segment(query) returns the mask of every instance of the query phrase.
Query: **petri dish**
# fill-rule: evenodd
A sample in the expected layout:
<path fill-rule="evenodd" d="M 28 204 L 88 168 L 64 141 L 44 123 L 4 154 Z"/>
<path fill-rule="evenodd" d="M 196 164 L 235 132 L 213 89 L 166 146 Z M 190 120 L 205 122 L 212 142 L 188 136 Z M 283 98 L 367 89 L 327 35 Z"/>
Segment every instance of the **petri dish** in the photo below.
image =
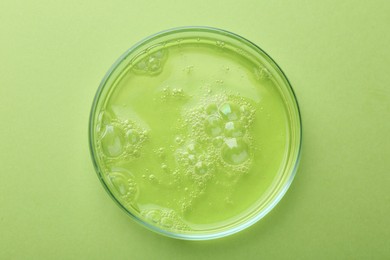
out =
<path fill-rule="evenodd" d="M 287 78 L 275 62 L 259 47 L 242 37 L 224 30 L 206 27 L 183 27 L 157 33 L 137 43 L 122 55 L 108 71 L 97 91 L 91 110 L 89 126 L 89 137 L 92 159 L 99 179 L 113 200 L 134 220 L 150 230 L 170 237 L 189 240 L 202 240 L 218 238 L 233 234 L 250 226 L 262 218 L 280 201 L 294 178 L 299 160 L 301 141 L 301 120 L 297 101 Z"/>

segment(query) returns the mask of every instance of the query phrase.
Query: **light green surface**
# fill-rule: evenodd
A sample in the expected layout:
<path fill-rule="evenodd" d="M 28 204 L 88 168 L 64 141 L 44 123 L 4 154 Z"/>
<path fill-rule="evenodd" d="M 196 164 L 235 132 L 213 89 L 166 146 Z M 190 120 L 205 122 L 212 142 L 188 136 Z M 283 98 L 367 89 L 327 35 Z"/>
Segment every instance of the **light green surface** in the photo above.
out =
<path fill-rule="evenodd" d="M 390 256 L 390 80 L 389 66 L 390 62 L 390 2 L 386 1 L 243 1 L 164 1 L 158 4 L 145 1 L 38 1 L 7 1 L 0 2 L 0 114 L 1 118 L 0 137 L 0 259 L 7 259 L 180 259 L 284 259 L 384 259 Z M 263 220 L 251 228 L 231 237 L 209 242 L 184 242 L 159 236 L 134 223 L 114 204 L 99 183 L 90 160 L 87 137 L 87 124 L 91 102 L 102 77 L 117 57 L 141 38 L 161 30 L 182 25 L 205 25 L 219 27 L 235 32 L 255 42 L 270 54 L 286 73 L 296 92 L 302 111 L 304 135 L 301 167 L 291 188 L 278 206 Z"/>

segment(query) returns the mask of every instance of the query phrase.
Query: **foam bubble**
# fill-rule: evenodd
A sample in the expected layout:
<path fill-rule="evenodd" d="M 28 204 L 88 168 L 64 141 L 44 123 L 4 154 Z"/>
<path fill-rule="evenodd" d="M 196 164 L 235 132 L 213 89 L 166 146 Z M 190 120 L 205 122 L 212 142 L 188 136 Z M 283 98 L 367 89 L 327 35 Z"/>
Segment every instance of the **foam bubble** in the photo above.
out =
<path fill-rule="evenodd" d="M 134 129 L 130 129 L 126 132 L 126 136 L 128 143 L 133 145 L 140 141 L 140 134 Z"/>
<path fill-rule="evenodd" d="M 182 144 L 183 142 L 184 141 L 182 137 L 178 136 L 175 138 L 175 142 L 179 144 Z"/>
<path fill-rule="evenodd" d="M 219 111 L 222 117 L 226 120 L 233 121 L 238 120 L 240 116 L 240 112 L 239 111 L 234 104 L 230 103 L 224 103 L 219 107 Z"/>
<path fill-rule="evenodd" d="M 150 210 L 147 212 L 143 214 L 145 215 L 147 219 L 151 220 L 153 222 L 158 223 L 160 221 L 161 217 L 161 212 L 158 210 Z"/>
<path fill-rule="evenodd" d="M 161 166 L 161 169 L 165 171 L 168 171 L 168 166 L 167 165 L 163 163 Z"/>
<path fill-rule="evenodd" d="M 161 72 L 163 64 L 166 58 L 167 51 L 165 50 L 159 50 L 155 52 L 148 55 L 141 60 L 136 63 L 134 67 L 134 72 L 142 74 L 147 73 L 150 75 L 155 75 Z"/>
<path fill-rule="evenodd" d="M 222 157 L 227 164 L 237 165 L 243 163 L 249 159 L 250 157 L 249 148 L 247 144 L 241 139 L 235 138 L 229 138 L 227 139 L 226 139 L 222 149 Z"/>
<path fill-rule="evenodd" d="M 104 132 L 104 127 L 109 124 L 110 124 L 111 120 L 112 119 L 110 114 L 109 113 L 105 111 L 102 111 L 98 114 L 96 128 L 97 133 L 100 133 L 100 135 L 103 130 Z"/>
<path fill-rule="evenodd" d="M 101 148 L 104 154 L 108 157 L 116 157 L 120 156 L 123 152 L 125 148 L 125 140 L 123 132 L 123 130 L 117 126 L 111 125 L 113 124 L 109 124 L 105 126 L 104 134 L 103 132 L 100 142 L 101 144 Z"/>
<path fill-rule="evenodd" d="M 156 180 L 156 176 L 152 174 L 150 174 L 149 177 L 148 177 L 151 182 L 157 181 Z"/>
<path fill-rule="evenodd" d="M 208 171 L 207 165 L 201 161 L 200 161 L 196 163 L 195 166 L 195 173 L 201 175 L 206 174 Z"/>
<path fill-rule="evenodd" d="M 174 222 L 174 220 L 170 217 L 163 217 L 161 220 L 161 225 L 165 227 L 166 228 L 171 228 L 173 226 Z"/>
<path fill-rule="evenodd" d="M 261 66 L 259 67 L 255 67 L 254 69 L 254 73 L 257 80 L 262 80 L 271 78 L 271 74 L 267 68 Z"/>
<path fill-rule="evenodd" d="M 217 148 L 221 147 L 224 142 L 224 138 L 222 136 L 218 136 L 214 138 L 212 142 L 215 147 Z"/>
<path fill-rule="evenodd" d="M 218 114 L 218 109 L 217 105 L 212 103 L 213 104 L 209 104 L 206 108 L 206 113 L 210 115 Z"/>
<path fill-rule="evenodd" d="M 107 177 L 109 186 L 111 187 L 114 192 L 115 193 L 124 199 L 131 201 L 133 201 L 137 199 L 139 193 L 139 189 L 137 184 L 135 181 L 134 176 L 130 172 L 125 170 L 121 170 L 121 171 L 110 172 Z"/>
<path fill-rule="evenodd" d="M 211 115 L 206 119 L 205 124 L 205 132 L 210 136 L 214 137 L 220 135 L 223 131 L 223 125 L 222 120 L 219 116 L 215 115 Z"/>
<path fill-rule="evenodd" d="M 158 209 L 144 209 L 140 211 L 141 215 L 145 216 L 149 221 L 153 222 L 162 227 L 167 229 L 174 230 L 179 230 L 183 231 L 186 230 L 190 230 L 190 227 L 184 223 L 182 219 L 177 213 L 177 212 L 171 209 L 165 208 L 160 208 Z"/>
<path fill-rule="evenodd" d="M 224 133 L 226 137 L 240 137 L 244 135 L 244 129 L 239 122 L 234 122 L 230 121 L 225 124 L 225 126 Z"/>

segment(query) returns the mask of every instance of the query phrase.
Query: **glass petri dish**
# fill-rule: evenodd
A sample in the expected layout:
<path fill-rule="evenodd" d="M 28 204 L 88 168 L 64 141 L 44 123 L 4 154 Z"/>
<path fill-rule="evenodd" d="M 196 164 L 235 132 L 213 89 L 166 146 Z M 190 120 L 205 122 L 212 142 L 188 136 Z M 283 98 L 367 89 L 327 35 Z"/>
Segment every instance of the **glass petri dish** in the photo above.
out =
<path fill-rule="evenodd" d="M 301 123 L 298 105 L 292 89 L 285 75 L 275 62 L 260 48 L 242 37 L 227 31 L 206 27 L 183 27 L 160 32 L 141 41 L 124 53 L 114 64 L 103 79 L 93 102 L 89 125 L 89 137 L 92 159 L 98 176 L 106 190 L 116 203 L 134 220 L 151 230 L 170 237 L 191 240 L 213 239 L 233 234 L 250 226 L 262 218 L 279 202 L 293 180 L 298 165 L 301 143 Z"/>

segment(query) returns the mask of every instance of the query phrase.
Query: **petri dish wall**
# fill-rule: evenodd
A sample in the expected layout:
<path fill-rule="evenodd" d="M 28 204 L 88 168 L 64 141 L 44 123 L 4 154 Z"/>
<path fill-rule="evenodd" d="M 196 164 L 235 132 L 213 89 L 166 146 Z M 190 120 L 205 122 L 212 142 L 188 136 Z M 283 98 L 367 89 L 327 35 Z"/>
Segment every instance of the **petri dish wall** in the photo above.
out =
<path fill-rule="evenodd" d="M 281 69 L 263 50 L 244 38 L 227 31 L 205 27 L 183 27 L 160 32 L 145 39 L 135 45 L 119 58 L 106 74 L 96 94 L 92 107 L 89 125 L 89 137 L 92 159 L 98 176 L 110 196 L 132 219 L 151 230 L 170 237 L 191 240 L 213 239 L 233 234 L 250 226 L 266 215 L 283 197 L 294 177 L 299 160 L 301 141 L 301 123 L 298 105 L 291 86 Z"/>

